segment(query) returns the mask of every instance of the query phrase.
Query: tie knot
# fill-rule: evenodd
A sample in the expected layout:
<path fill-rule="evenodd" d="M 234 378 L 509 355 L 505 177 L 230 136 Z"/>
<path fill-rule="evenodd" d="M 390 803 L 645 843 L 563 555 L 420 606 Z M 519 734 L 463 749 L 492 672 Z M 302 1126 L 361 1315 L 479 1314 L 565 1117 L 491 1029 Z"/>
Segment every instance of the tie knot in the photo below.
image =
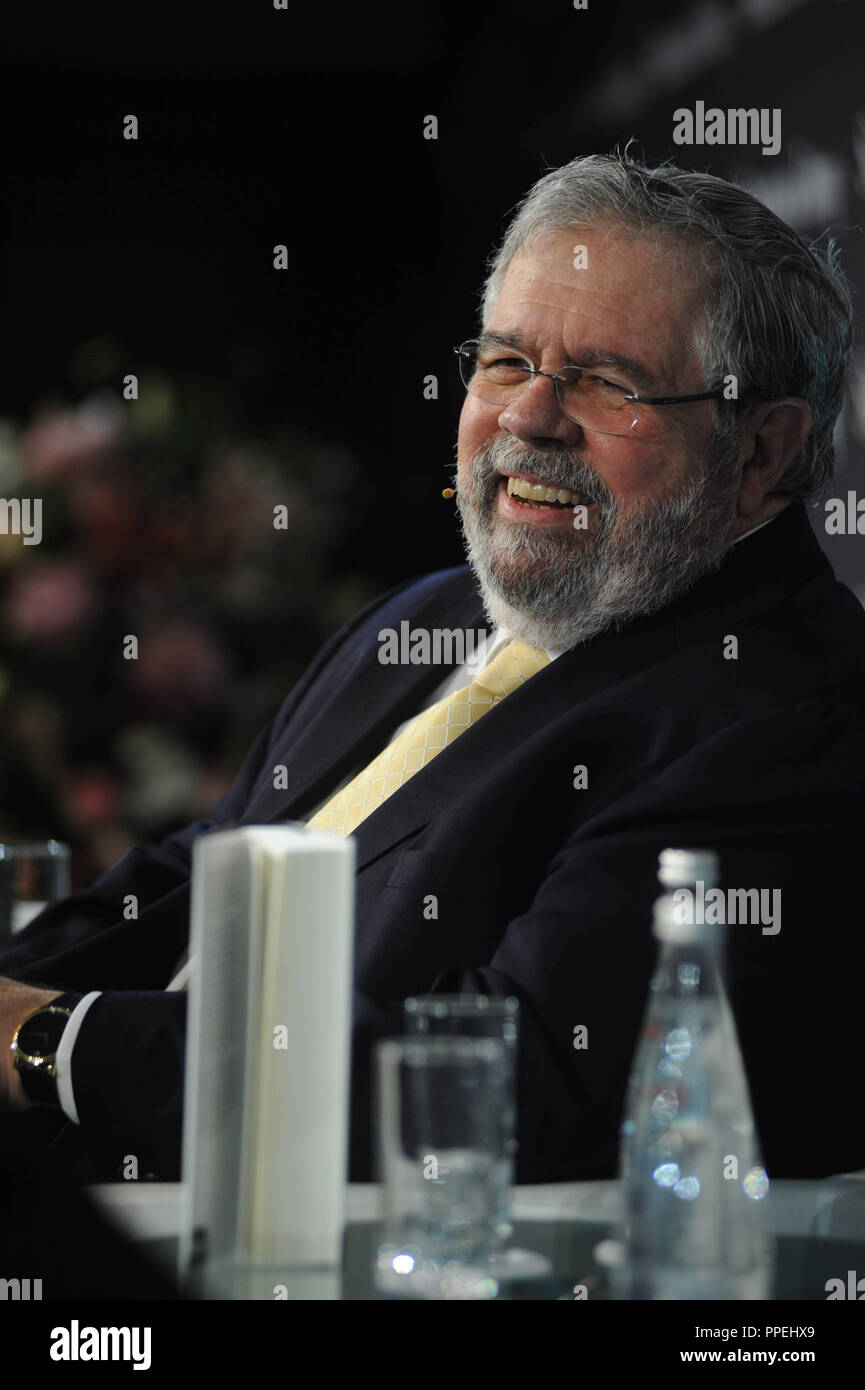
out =
<path fill-rule="evenodd" d="M 497 700 L 505 697 L 548 664 L 550 659 L 546 652 L 517 641 L 511 641 L 477 677 L 476 683 L 488 691 Z"/>

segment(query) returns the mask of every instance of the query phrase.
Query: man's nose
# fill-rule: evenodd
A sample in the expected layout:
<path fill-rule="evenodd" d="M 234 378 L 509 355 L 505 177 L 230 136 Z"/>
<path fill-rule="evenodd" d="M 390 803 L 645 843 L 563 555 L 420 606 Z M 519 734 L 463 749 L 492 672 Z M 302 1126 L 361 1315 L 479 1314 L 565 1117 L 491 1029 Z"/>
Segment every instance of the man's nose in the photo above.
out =
<path fill-rule="evenodd" d="M 572 447 L 582 440 L 582 428 L 565 415 L 559 402 L 554 381 L 543 375 L 531 376 L 501 412 L 498 422 L 500 427 L 525 443 L 540 447 L 561 446 Z"/>

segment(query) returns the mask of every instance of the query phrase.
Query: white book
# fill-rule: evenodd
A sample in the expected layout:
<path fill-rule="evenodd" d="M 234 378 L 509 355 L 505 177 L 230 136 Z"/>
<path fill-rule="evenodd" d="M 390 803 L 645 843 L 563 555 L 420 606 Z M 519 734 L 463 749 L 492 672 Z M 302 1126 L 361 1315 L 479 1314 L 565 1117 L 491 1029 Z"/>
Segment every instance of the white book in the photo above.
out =
<path fill-rule="evenodd" d="M 193 849 L 189 1000 L 183 1142 L 184 1214 L 181 1223 L 180 1262 L 182 1273 L 198 1261 L 230 1257 L 282 1265 L 338 1265 L 341 1259 L 348 1148 L 355 842 L 297 824 L 223 831 L 199 837 Z"/>

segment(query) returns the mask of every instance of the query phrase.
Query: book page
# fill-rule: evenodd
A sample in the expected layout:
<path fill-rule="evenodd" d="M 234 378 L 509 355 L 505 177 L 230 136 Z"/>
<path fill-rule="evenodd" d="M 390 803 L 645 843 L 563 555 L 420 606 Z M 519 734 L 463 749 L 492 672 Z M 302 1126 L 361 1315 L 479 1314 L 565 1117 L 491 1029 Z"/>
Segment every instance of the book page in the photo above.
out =
<path fill-rule="evenodd" d="M 250 1049 L 258 1053 L 255 1127 L 250 1137 L 252 1182 L 248 1250 L 256 1259 L 337 1262 L 341 1256 L 342 1206 L 347 1173 L 354 884 L 354 844 L 339 837 L 292 827 L 276 827 L 258 840 L 268 858 L 260 1003 L 256 1018 L 250 1013 Z"/>
<path fill-rule="evenodd" d="M 190 955 L 194 958 L 187 1028 L 182 1172 L 187 1194 L 179 1254 L 181 1272 L 193 1261 L 234 1250 L 237 1237 L 246 1058 L 245 1042 L 249 976 L 249 945 L 251 920 L 253 887 L 248 846 L 242 832 L 228 831 L 203 836 L 194 843 L 193 860 Z M 200 1248 L 196 1232 L 206 1231 L 206 1250 Z"/>

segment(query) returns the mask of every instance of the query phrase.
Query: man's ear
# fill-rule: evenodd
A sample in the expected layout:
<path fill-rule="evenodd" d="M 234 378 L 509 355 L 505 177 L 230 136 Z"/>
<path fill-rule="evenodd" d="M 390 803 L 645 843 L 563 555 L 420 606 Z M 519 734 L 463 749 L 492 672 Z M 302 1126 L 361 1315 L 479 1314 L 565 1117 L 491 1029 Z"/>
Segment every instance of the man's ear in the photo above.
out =
<path fill-rule="evenodd" d="M 740 517 L 752 517 L 760 510 L 766 497 L 776 490 L 787 468 L 800 451 L 811 430 L 813 413 L 804 398 L 790 397 L 779 401 L 760 404 L 747 419 L 740 442 L 739 461 L 742 470 L 737 508 Z"/>

